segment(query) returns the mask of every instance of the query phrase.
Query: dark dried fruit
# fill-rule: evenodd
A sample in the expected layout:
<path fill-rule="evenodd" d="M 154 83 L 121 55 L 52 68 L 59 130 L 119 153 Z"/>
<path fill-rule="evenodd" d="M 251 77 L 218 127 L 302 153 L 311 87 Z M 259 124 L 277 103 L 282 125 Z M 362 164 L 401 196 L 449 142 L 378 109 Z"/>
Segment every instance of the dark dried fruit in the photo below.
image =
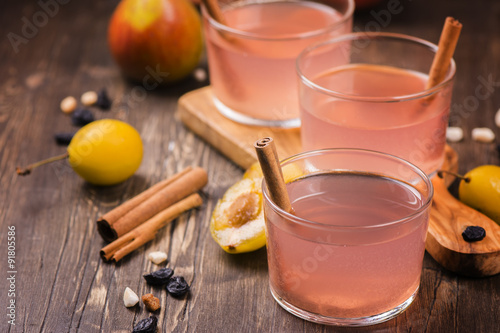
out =
<path fill-rule="evenodd" d="M 486 233 L 485 229 L 479 226 L 469 226 L 463 231 L 462 235 L 463 239 L 468 242 L 474 242 L 479 241 L 485 238 L 486 234 Z"/>
<path fill-rule="evenodd" d="M 163 285 L 167 284 L 167 283 L 174 273 L 173 269 L 167 268 L 163 268 L 159 270 L 143 276 L 148 284 L 151 285 Z"/>
<path fill-rule="evenodd" d="M 133 329 L 132 333 L 156 333 L 158 320 L 156 316 L 151 316 L 151 317 L 143 319 L 144 320 L 139 321 L 135 327 Z"/>
<path fill-rule="evenodd" d="M 109 110 L 111 106 L 111 101 L 108 96 L 107 93 L 106 89 L 102 89 L 98 94 L 97 101 L 94 105 L 104 110 Z"/>
<path fill-rule="evenodd" d="M 184 277 L 180 276 L 176 276 L 172 278 L 171 278 L 166 287 L 167 291 L 173 296 L 176 297 L 180 297 L 184 295 L 188 292 L 189 292 L 190 288 L 186 281 L 185 281 Z"/>
<path fill-rule="evenodd" d="M 88 124 L 89 123 L 94 121 L 94 117 L 91 111 L 87 109 L 82 108 L 78 108 L 72 113 L 71 117 L 73 125 L 78 126 L 83 126 Z"/>
<path fill-rule="evenodd" d="M 75 133 L 56 133 L 54 136 L 56 143 L 60 145 L 69 145 Z"/>

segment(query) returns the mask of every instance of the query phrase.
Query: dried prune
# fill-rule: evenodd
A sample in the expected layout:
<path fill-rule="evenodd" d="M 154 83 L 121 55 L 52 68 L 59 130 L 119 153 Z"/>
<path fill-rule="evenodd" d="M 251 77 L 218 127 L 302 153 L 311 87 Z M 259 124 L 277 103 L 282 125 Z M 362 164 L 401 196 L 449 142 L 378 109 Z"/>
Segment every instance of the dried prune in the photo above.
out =
<path fill-rule="evenodd" d="M 104 110 L 109 110 L 111 106 L 111 101 L 108 96 L 107 93 L 106 89 L 102 89 L 98 94 L 96 103 L 94 105 Z"/>
<path fill-rule="evenodd" d="M 54 138 L 57 144 L 62 145 L 69 145 L 75 133 L 56 133 L 54 136 Z"/>
<path fill-rule="evenodd" d="M 94 121 L 94 117 L 91 111 L 87 109 L 82 108 L 78 108 L 72 113 L 71 117 L 73 125 L 78 126 L 83 126 L 88 124 L 89 123 Z"/>
<path fill-rule="evenodd" d="M 485 238 L 486 234 L 486 233 L 485 229 L 479 226 L 469 226 L 463 231 L 462 235 L 463 239 L 468 242 L 474 242 L 479 241 Z"/>
<path fill-rule="evenodd" d="M 133 329 L 132 333 L 156 333 L 158 320 L 156 316 L 151 316 L 148 318 L 146 318 L 138 322 L 136 326 Z"/>
<path fill-rule="evenodd" d="M 146 281 L 149 285 L 162 285 L 167 284 L 167 283 L 174 273 L 173 269 L 167 268 L 163 268 L 157 271 L 153 272 L 149 274 L 143 275 Z"/>
<path fill-rule="evenodd" d="M 180 297 L 186 294 L 190 290 L 190 286 L 188 284 L 182 276 L 176 276 L 171 278 L 166 287 L 167 291 L 173 296 L 176 297 Z"/>

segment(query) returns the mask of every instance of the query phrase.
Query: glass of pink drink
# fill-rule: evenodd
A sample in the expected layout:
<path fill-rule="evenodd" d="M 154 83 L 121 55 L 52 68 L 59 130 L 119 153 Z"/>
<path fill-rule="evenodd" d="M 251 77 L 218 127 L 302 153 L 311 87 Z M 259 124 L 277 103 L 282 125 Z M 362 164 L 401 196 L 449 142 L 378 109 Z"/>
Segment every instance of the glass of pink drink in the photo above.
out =
<path fill-rule="evenodd" d="M 318 323 L 346 326 L 360 326 L 376 324 L 391 319 L 406 309 L 416 296 L 419 287 L 430 207 L 433 193 L 432 185 L 427 175 L 415 166 L 395 156 L 373 151 L 354 149 L 326 149 L 307 152 L 289 158 L 281 162 L 294 215 L 283 211 L 270 200 L 267 187 L 263 185 L 270 287 L 273 296 L 284 309 L 301 318 Z"/>
<path fill-rule="evenodd" d="M 218 23 L 203 8 L 204 29 L 206 42 L 211 85 L 213 90 L 215 105 L 222 114 L 234 121 L 249 125 L 280 127 L 298 127 L 300 123 L 298 103 L 297 81 L 294 68 L 297 55 L 307 46 L 313 43 L 326 40 L 351 31 L 354 0 L 293 1 L 271 0 L 258 1 L 249 0 L 221 3 L 222 12 L 226 20 L 225 24 Z"/>
<path fill-rule="evenodd" d="M 359 33 L 345 35 L 328 42 L 310 47 L 300 54 L 297 60 L 297 69 L 300 80 L 299 94 L 302 124 L 301 131 L 303 149 L 308 150 L 324 148 L 345 147 L 370 149 L 389 153 L 403 158 L 417 165 L 427 173 L 432 174 L 441 167 L 444 157 L 445 135 L 450 108 L 455 65 L 452 61 L 444 81 L 432 88 L 426 89 L 427 76 L 438 46 L 420 39 L 404 35 L 384 33 Z"/>

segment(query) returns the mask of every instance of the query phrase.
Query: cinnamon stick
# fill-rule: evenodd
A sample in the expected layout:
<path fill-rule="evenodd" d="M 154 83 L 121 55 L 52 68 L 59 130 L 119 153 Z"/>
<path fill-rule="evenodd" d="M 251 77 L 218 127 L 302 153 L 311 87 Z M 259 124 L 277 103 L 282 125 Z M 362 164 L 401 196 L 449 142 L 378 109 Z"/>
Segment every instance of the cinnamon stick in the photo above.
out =
<path fill-rule="evenodd" d="M 429 78 L 427 82 L 426 89 L 429 89 L 441 83 L 445 77 L 455 50 L 462 27 L 462 24 L 457 20 L 451 17 L 447 17 L 439 40 L 438 49 L 434 57 L 429 74 Z"/>
<path fill-rule="evenodd" d="M 191 194 L 201 189 L 207 182 L 207 175 L 206 171 L 199 167 L 193 169 L 189 168 L 163 182 L 163 184 L 156 186 L 152 189 L 143 192 L 138 199 L 134 198 L 132 202 L 126 202 L 124 207 L 118 207 L 116 211 L 112 211 L 101 218 L 97 221 L 98 230 L 104 240 L 110 242 L 115 240 L 132 230 L 162 210 Z"/>
<path fill-rule="evenodd" d="M 293 213 L 293 211 L 286 187 L 274 142 L 272 138 L 268 137 L 256 141 L 254 145 L 257 155 L 264 177 L 270 196 L 273 202 L 286 212 Z"/>
<path fill-rule="evenodd" d="M 202 0 L 203 5 L 206 7 L 208 13 L 218 22 L 224 25 L 227 25 L 226 22 L 224 15 L 223 15 L 217 0 Z"/>
<path fill-rule="evenodd" d="M 98 219 L 97 224 L 97 228 L 102 237 L 107 241 L 111 241 L 117 238 L 116 232 L 111 226 L 124 215 L 152 196 L 167 185 L 173 182 L 185 174 L 192 170 L 192 167 L 188 167 L 169 178 L 159 182 L 136 196 L 128 200 L 119 206 L 110 211 Z"/>
<path fill-rule="evenodd" d="M 145 222 L 129 232 L 101 249 L 100 254 L 103 260 L 117 262 L 130 253 L 137 249 L 141 246 L 154 239 L 158 231 L 177 217 L 184 212 L 190 209 L 200 206 L 203 203 L 201 197 L 196 193 L 183 199 L 169 207 L 163 210 Z"/>

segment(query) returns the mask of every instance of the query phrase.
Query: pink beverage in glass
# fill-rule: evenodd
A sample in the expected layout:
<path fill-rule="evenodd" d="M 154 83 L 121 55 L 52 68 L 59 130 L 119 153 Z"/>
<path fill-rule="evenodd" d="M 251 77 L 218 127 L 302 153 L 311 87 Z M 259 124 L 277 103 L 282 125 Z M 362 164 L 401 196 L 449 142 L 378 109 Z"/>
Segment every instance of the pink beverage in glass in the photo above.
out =
<path fill-rule="evenodd" d="M 295 60 L 300 51 L 312 43 L 328 39 L 349 32 L 352 26 L 353 0 L 333 1 L 331 5 L 309 1 L 282 1 L 262 2 L 238 1 L 222 7 L 226 25 L 222 25 L 215 21 L 204 10 L 204 23 L 207 46 L 211 83 L 217 108 L 226 116 L 233 120 L 246 124 L 267 126 L 296 127 L 300 125 L 298 104 L 297 81 L 295 74 Z"/>
<path fill-rule="evenodd" d="M 303 164 L 303 176 L 287 184 L 287 189 L 294 211 L 293 215 L 285 213 L 269 202 L 266 189 L 265 204 L 266 228 L 270 286 L 273 296 L 285 309 L 302 318 L 321 323 L 351 326 L 370 325 L 390 319 L 404 310 L 414 299 L 419 287 L 432 191 L 430 181 L 422 171 L 409 171 L 406 162 L 389 167 L 390 173 L 386 175 L 360 169 L 361 163 L 352 170 L 345 166 L 337 170 L 327 171 L 325 167 L 317 168 L 309 160 Z M 386 161 L 381 164 L 374 158 L 362 161 L 382 170 L 387 166 Z M 345 153 L 341 158 L 359 158 Z M 321 154 L 322 150 L 308 153 Z M 300 165 L 291 169 L 301 169 Z M 360 151 L 369 154 L 376 152 Z M 331 164 L 338 165 L 336 160 Z"/>
<path fill-rule="evenodd" d="M 401 157 L 415 164 L 430 175 L 441 167 L 444 158 L 445 136 L 451 101 L 452 80 L 454 72 L 454 63 L 450 69 L 447 77 L 442 84 L 432 89 L 426 90 L 427 72 L 435 52 L 432 44 L 398 35 L 379 37 L 394 40 L 387 41 L 371 40 L 366 48 L 358 48 L 354 45 L 349 45 L 350 51 L 345 53 L 343 61 L 328 60 L 324 66 L 316 64 L 316 70 L 307 72 L 307 83 L 302 82 L 300 92 L 302 125 L 301 130 L 303 149 L 307 150 L 331 147 L 347 147 L 371 149 L 388 153 Z M 369 62 L 365 59 L 352 60 L 365 54 L 374 62 Z M 375 49 L 376 45 L 383 43 L 387 45 Z M 407 56 L 406 52 L 414 52 L 413 56 Z M 331 52 L 338 56 L 340 52 Z M 358 53 L 353 56 L 348 52 Z"/>

